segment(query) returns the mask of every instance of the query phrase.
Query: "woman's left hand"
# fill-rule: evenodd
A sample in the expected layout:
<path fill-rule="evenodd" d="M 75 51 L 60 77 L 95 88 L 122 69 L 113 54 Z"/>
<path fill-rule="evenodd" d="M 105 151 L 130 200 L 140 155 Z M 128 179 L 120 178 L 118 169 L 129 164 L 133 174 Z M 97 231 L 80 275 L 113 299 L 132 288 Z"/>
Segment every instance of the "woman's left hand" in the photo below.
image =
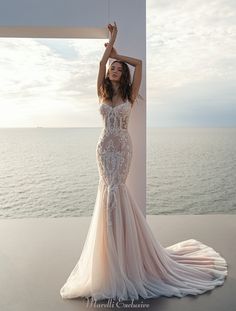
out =
<path fill-rule="evenodd" d="M 110 57 L 116 59 L 116 58 L 118 54 L 115 48 L 114 47 L 113 45 L 111 52 L 110 53 Z M 108 43 L 103 44 L 105 45 L 106 48 L 108 44 Z"/>

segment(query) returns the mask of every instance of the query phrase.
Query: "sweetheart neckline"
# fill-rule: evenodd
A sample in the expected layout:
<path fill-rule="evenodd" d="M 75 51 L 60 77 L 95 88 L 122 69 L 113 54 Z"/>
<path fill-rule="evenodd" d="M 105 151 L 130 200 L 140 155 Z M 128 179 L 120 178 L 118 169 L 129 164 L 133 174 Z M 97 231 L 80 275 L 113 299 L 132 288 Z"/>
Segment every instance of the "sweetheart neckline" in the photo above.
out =
<path fill-rule="evenodd" d="M 128 103 L 126 102 L 131 103 L 129 101 L 125 101 L 125 102 L 120 103 L 122 104 L 116 105 L 113 107 L 107 103 L 105 102 L 104 102 L 100 105 L 104 104 L 108 106 L 112 109 L 117 108 L 115 107 L 123 106 L 121 105 Z"/>

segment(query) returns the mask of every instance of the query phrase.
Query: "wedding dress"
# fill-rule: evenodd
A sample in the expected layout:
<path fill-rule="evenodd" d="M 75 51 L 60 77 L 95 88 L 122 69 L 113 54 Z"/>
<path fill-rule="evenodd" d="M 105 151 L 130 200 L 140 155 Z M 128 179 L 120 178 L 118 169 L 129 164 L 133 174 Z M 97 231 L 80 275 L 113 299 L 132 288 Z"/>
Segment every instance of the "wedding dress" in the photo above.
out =
<path fill-rule="evenodd" d="M 189 294 L 195 295 L 203 293 L 217 286 L 222 285 L 227 274 L 227 265 L 225 260 L 212 248 L 194 239 L 183 241 L 165 248 L 156 240 L 145 218 L 125 182 L 129 171 L 132 157 L 132 142 L 128 130 L 128 123 L 132 107 L 129 101 L 124 101 L 113 107 L 109 104 L 104 102 L 99 105 L 99 110 L 102 116 L 104 125 L 97 144 L 96 153 L 99 175 L 99 180 L 96 201 L 86 240 L 84 244 L 81 256 L 60 292 L 62 298 L 89 297 L 98 300 L 113 298 L 122 300 L 159 297 L 160 296 L 173 296 L 182 297 Z"/>

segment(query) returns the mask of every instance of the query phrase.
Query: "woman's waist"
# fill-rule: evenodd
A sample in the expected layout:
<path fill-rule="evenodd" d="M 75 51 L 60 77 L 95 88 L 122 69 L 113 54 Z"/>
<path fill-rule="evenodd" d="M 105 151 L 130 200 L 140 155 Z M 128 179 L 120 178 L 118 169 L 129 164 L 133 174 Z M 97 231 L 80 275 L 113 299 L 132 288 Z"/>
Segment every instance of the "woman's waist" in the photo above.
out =
<path fill-rule="evenodd" d="M 105 126 L 102 131 L 102 133 L 106 134 L 119 135 L 119 136 L 122 135 L 129 135 L 129 132 L 127 128 L 119 128 L 113 127 L 115 128 L 107 127 Z"/>
<path fill-rule="evenodd" d="M 100 140 L 104 138 L 104 139 L 109 137 L 110 138 L 120 138 L 124 137 L 130 139 L 131 139 L 130 134 L 128 130 L 129 129 L 112 129 L 104 127 L 101 132 L 99 137 L 99 141 Z"/>
<path fill-rule="evenodd" d="M 122 116 L 111 116 L 109 115 L 108 117 L 104 119 L 104 128 L 107 130 L 115 130 L 119 131 L 119 130 L 123 131 L 127 131 L 128 129 L 128 116 L 124 115 L 126 116 L 120 115 Z"/>

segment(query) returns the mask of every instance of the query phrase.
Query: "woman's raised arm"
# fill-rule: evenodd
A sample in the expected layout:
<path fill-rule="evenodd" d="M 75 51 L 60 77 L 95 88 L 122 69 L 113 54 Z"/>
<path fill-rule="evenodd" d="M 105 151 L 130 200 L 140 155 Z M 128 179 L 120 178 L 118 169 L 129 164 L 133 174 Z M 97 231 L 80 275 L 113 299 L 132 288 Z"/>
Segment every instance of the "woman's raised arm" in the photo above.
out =
<path fill-rule="evenodd" d="M 115 59 L 123 61 L 135 67 L 134 73 L 133 76 L 133 80 L 131 86 L 131 96 L 134 102 L 138 95 L 141 83 L 142 77 L 142 60 L 140 59 L 130 57 L 118 54 L 116 54 Z"/>
<path fill-rule="evenodd" d="M 117 29 L 116 23 L 114 21 L 114 25 L 113 27 L 110 23 L 108 26 L 108 28 L 111 34 L 108 45 L 107 43 L 106 46 L 106 48 L 102 58 L 100 61 L 99 66 L 99 70 L 97 80 L 97 93 L 99 97 L 100 95 L 100 87 L 102 83 L 105 78 L 106 68 L 106 64 L 110 56 L 110 54 L 112 50 L 114 42 L 115 42 L 118 30 Z"/>

